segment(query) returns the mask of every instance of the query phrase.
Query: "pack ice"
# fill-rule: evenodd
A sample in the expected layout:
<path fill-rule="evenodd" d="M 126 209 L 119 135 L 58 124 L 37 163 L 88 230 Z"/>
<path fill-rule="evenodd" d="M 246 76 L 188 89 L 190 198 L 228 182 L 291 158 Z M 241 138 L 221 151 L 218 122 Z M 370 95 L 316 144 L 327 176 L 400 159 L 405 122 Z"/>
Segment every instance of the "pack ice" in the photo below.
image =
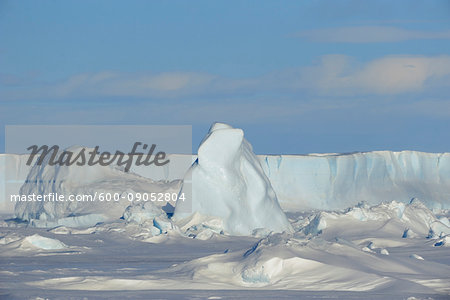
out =
<path fill-rule="evenodd" d="M 256 156 L 253 152 L 250 144 L 244 137 L 243 131 L 222 123 L 214 123 L 198 150 L 198 158 L 187 173 L 184 185 L 188 184 L 188 178 L 192 179 L 192 201 L 178 201 L 175 210 L 174 219 L 179 221 L 184 218 L 188 218 L 194 213 L 210 216 L 218 217 L 223 220 L 224 230 L 233 235 L 250 235 L 256 229 L 266 229 L 274 232 L 291 231 L 292 229 L 278 202 L 276 195 Z M 187 189 L 183 186 L 182 193 Z"/>
<path fill-rule="evenodd" d="M 100 291 L 112 295 L 147 299 L 149 294 L 177 299 L 183 294 L 193 294 L 210 299 L 245 297 L 251 296 L 270 298 L 285 296 L 327 298 L 334 296 L 345 298 L 410 299 L 447 299 L 450 292 L 448 250 L 450 246 L 449 200 L 450 188 L 450 154 L 432 154 L 408 151 L 292 156 L 255 156 L 242 131 L 225 124 L 218 123 L 213 125 L 198 151 L 198 158 L 185 174 L 184 182 L 156 182 L 148 178 L 152 172 L 144 168 L 137 170 L 143 176 L 124 172 L 118 167 L 83 167 L 33 166 L 21 190 L 22 194 L 55 192 L 65 194 L 92 194 L 96 192 L 142 192 L 161 191 L 186 192 L 191 201 L 178 201 L 174 217 L 170 220 L 162 208 L 152 203 L 106 202 L 36 202 L 18 203 L 15 215 L 37 227 L 55 227 L 51 229 L 33 228 L 24 222 L 0 218 L 0 282 L 10 290 L 5 295 L 20 298 L 43 297 L 98 297 Z M 173 172 L 179 169 L 159 169 L 159 176 L 178 178 Z M 290 208 L 288 220 L 277 201 L 285 208 Z M 25 169 L 21 169 L 13 176 L 22 176 Z"/>

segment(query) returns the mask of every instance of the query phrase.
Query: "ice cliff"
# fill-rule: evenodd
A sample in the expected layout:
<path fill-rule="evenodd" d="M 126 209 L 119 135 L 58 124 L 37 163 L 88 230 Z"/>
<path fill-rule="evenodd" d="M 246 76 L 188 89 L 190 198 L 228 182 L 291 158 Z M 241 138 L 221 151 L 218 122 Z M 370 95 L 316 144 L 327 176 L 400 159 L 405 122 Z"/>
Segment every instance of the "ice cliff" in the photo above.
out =
<path fill-rule="evenodd" d="M 412 151 L 393 152 L 389 151 L 378 151 L 373 152 L 346 154 L 259 156 L 261 164 L 273 187 L 283 208 L 288 210 L 321 209 L 329 210 L 346 208 L 363 201 L 374 205 L 382 202 L 399 201 L 406 203 L 413 198 L 418 198 L 431 208 L 450 208 L 450 153 L 427 153 Z"/>

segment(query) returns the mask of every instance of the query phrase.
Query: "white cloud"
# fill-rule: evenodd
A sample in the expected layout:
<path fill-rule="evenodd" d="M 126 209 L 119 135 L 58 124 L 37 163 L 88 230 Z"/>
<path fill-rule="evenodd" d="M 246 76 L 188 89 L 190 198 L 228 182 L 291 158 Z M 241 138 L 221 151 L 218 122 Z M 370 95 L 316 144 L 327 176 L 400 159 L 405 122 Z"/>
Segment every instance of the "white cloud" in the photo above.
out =
<path fill-rule="evenodd" d="M 298 83 L 300 88 L 310 88 L 322 94 L 342 94 L 346 95 L 371 94 L 397 94 L 422 91 L 428 87 L 433 87 L 438 83 L 441 85 L 450 85 L 450 56 L 437 56 L 433 57 L 411 56 L 389 56 L 378 59 L 362 64 L 356 62 L 349 57 L 340 55 L 328 55 L 323 57 L 317 65 L 303 69 Z"/>
<path fill-rule="evenodd" d="M 441 78 L 450 74 L 450 56 L 432 57 L 389 57 L 373 61 L 366 65 L 362 71 L 356 73 L 355 81 L 368 90 L 377 93 L 399 93 L 417 91 L 423 90 L 429 80 Z"/>
<path fill-rule="evenodd" d="M 450 39 L 450 30 L 438 31 L 412 30 L 388 26 L 356 26 L 354 27 L 344 27 L 308 30 L 297 33 L 296 36 L 308 39 L 312 41 L 319 42 L 352 43 L 370 43 L 393 42 L 400 42 L 410 40 L 441 39 Z"/>

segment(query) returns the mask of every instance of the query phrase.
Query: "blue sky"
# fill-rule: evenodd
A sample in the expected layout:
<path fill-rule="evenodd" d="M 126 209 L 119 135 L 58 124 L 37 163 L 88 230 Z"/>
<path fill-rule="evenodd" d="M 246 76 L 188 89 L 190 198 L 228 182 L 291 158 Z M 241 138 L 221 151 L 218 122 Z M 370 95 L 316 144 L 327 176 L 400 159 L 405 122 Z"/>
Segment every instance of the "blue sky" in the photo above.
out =
<path fill-rule="evenodd" d="M 345 152 L 379 150 L 416 150 L 434 152 L 450 151 L 450 1 L 0 1 L 0 127 L 11 124 L 166 124 L 171 125 L 184 124 L 193 125 L 193 142 L 195 149 L 213 121 L 222 121 L 243 128 L 256 153 L 280 153 Z M 5 136 L 1 130 L 1 147 Z"/>

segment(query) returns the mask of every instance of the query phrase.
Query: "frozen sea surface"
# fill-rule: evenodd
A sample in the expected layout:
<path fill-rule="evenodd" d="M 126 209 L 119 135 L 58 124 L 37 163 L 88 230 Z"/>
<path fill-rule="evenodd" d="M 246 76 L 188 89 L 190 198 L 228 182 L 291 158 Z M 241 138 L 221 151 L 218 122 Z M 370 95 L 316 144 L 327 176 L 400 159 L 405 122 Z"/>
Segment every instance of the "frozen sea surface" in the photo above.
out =
<path fill-rule="evenodd" d="M 179 201 L 173 216 L 162 206 L 149 202 L 142 204 L 123 201 L 106 205 L 99 203 L 17 203 L 15 211 L 16 219 L 0 218 L 0 298 L 13 299 L 271 299 L 279 298 L 312 299 L 450 299 L 450 230 L 448 198 L 450 171 L 449 154 L 430 154 L 414 152 L 377 152 L 340 155 L 275 156 L 257 158 L 241 130 L 224 124 L 214 124 L 199 149 L 197 160 L 182 179 L 178 174 L 174 181 L 159 181 L 111 167 L 106 169 L 60 168 L 47 165 L 33 166 L 20 190 L 21 194 L 40 193 L 93 194 L 104 191 L 164 192 L 179 193 L 192 178 L 192 210 L 185 209 Z M 13 179 L 21 178 L 25 171 L 17 166 Z"/>
<path fill-rule="evenodd" d="M 130 225 L 123 222 L 84 229 L 59 228 L 55 229 L 32 228 L 13 221 L 1 222 L 5 226 L 0 228 L 0 298 L 9 299 L 179 299 L 271 299 L 275 298 L 320 299 L 342 298 L 347 299 L 431 299 L 447 299 L 450 292 L 450 253 L 446 236 L 427 237 L 416 228 L 417 237 L 405 238 L 402 234 L 402 220 L 397 218 L 372 220 L 356 219 L 354 211 L 330 213 L 306 213 L 289 216 L 297 234 L 272 234 L 264 238 L 227 236 L 216 234 L 205 241 L 171 232 L 151 242 L 140 240 L 130 233 Z M 305 233 L 306 229 L 314 225 L 318 215 L 328 223 L 319 233 Z M 28 246 L 29 237 L 42 237 L 48 244 L 59 247 Z M 380 208 L 376 208 L 374 213 L 380 214 Z"/>

